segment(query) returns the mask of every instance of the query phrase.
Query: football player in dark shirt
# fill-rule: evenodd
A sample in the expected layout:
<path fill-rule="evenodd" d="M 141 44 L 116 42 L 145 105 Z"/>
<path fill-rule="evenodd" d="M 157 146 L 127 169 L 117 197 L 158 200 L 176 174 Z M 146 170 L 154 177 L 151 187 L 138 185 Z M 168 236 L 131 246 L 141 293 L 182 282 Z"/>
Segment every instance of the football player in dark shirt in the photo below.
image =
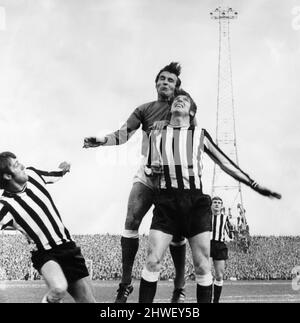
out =
<path fill-rule="evenodd" d="M 138 236 L 138 230 L 142 220 L 152 205 L 154 196 L 154 190 L 157 185 L 157 180 L 146 176 L 144 170 L 149 141 L 148 137 L 152 127 L 155 123 L 160 121 L 164 124 L 168 123 L 170 119 L 170 107 L 176 91 L 180 88 L 181 82 L 179 77 L 181 70 L 180 64 L 172 62 L 159 71 L 156 77 L 155 82 L 157 93 L 157 100 L 140 105 L 135 109 L 126 122 L 119 130 L 102 137 L 88 137 L 84 139 L 84 148 L 103 146 L 119 145 L 125 143 L 141 125 L 143 130 L 142 153 L 143 159 L 133 181 L 133 186 L 129 195 L 127 215 L 125 223 L 125 229 L 122 235 L 121 241 L 122 251 L 122 267 L 123 269 L 121 282 L 119 286 L 116 302 L 121 303 L 125 303 L 133 288 L 131 284 L 132 277 L 132 269 L 135 257 L 138 250 L 139 241 Z M 173 241 L 170 248 L 174 263 L 176 272 L 176 277 L 174 281 L 174 290 L 171 302 L 180 302 L 184 301 L 184 286 L 185 282 L 184 277 L 185 253 L 185 240 L 181 241 Z"/>

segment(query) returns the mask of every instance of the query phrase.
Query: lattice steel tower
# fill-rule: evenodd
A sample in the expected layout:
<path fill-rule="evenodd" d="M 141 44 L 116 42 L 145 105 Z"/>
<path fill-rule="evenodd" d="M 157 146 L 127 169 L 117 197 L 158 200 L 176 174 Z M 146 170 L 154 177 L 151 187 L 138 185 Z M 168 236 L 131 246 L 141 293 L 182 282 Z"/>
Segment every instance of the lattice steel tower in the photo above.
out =
<path fill-rule="evenodd" d="M 230 20 L 237 18 L 238 13 L 231 8 L 223 8 L 219 7 L 210 13 L 212 19 L 217 20 L 219 24 L 219 50 L 218 73 L 218 85 L 217 108 L 216 137 L 216 144 L 225 152 L 228 157 L 238 165 L 238 158 L 235 123 L 234 101 L 233 90 L 231 61 L 230 38 Z M 212 188 L 212 196 L 218 196 L 222 197 L 224 203 L 224 207 L 233 210 L 233 215 L 242 213 L 242 220 L 246 223 L 244 213 L 237 209 L 238 204 L 243 210 L 242 192 L 240 183 L 233 179 L 225 173 L 215 164 L 214 166 Z"/>

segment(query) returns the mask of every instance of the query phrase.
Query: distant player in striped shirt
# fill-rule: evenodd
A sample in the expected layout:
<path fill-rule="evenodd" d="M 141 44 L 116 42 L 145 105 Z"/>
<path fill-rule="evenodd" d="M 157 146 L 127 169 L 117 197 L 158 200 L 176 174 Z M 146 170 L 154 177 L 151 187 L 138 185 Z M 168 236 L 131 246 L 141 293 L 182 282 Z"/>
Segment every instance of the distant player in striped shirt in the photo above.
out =
<path fill-rule="evenodd" d="M 76 302 L 95 302 L 90 286 L 86 278 L 89 274 L 83 257 L 80 250 L 76 245 L 67 229 L 64 225 L 52 198 L 45 185 L 58 180 L 70 170 L 70 164 L 65 162 L 61 163 L 59 171 L 49 172 L 38 170 L 32 167 L 26 168 L 21 164 L 13 153 L 9 152 L 4 152 L 0 154 L 0 188 L 5 190 L 0 199 L 0 228 L 12 227 L 24 234 L 29 242 L 33 244 L 32 259 L 33 265 L 40 273 L 43 277 L 49 289 L 41 302 L 48 303 L 57 303 L 61 302 L 68 291 Z"/>
<path fill-rule="evenodd" d="M 197 303 L 211 303 L 212 289 L 212 278 L 209 260 L 210 254 L 210 238 L 212 226 L 211 198 L 203 193 L 201 180 L 202 170 L 202 156 L 205 151 L 226 173 L 249 186 L 261 194 L 271 197 L 281 198 L 280 194 L 271 191 L 259 185 L 255 182 L 226 156 L 215 144 L 206 130 L 190 125 L 191 111 L 195 111 L 195 104 L 189 95 L 183 91 L 179 91 L 172 104 L 170 124 L 161 131 L 151 131 L 149 140 L 148 163 L 144 171 L 150 176 L 157 176 L 159 180 L 159 186 L 154 203 L 155 207 L 149 237 L 149 248 L 145 266 L 142 272 L 139 293 L 139 302 L 146 303 L 151 303 L 154 298 L 162 260 L 168 246 L 174 236 L 185 236 L 189 241 L 191 247 L 196 276 L 197 288 Z"/>
<path fill-rule="evenodd" d="M 213 291 L 213 303 L 219 303 L 220 296 L 222 291 L 223 281 L 223 277 L 225 270 L 225 262 L 228 258 L 228 249 L 225 243 L 225 233 L 231 240 L 233 237 L 233 229 L 227 216 L 224 211 L 222 198 L 216 196 L 212 198 L 212 225 L 211 248 L 210 255 L 213 261 L 213 265 L 215 270 L 215 277 Z"/>

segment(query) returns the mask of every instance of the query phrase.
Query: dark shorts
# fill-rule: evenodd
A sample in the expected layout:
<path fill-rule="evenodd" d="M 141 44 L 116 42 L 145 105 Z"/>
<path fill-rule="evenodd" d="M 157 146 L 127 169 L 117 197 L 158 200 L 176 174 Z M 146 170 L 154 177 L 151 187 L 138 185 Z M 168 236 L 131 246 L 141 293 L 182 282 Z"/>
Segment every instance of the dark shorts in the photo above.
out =
<path fill-rule="evenodd" d="M 160 190 L 155 194 L 154 203 L 153 219 L 152 220 L 151 229 L 161 231 L 165 233 L 173 235 L 177 241 L 183 239 L 177 237 L 183 237 L 190 238 L 200 233 L 213 230 L 212 229 L 211 199 L 209 195 L 205 195 L 199 190 L 192 191 L 188 190 L 172 190 Z"/>
<path fill-rule="evenodd" d="M 32 261 L 34 268 L 40 272 L 43 265 L 47 262 L 51 260 L 57 262 L 61 267 L 66 278 L 68 283 L 72 283 L 82 278 L 89 276 L 89 273 L 85 263 L 85 260 L 81 253 L 81 249 L 73 242 L 69 242 L 58 246 L 50 250 L 32 251 Z"/>
<path fill-rule="evenodd" d="M 211 240 L 211 255 L 210 255 L 213 260 L 227 260 L 228 258 L 228 249 L 225 243 L 223 242 Z"/>

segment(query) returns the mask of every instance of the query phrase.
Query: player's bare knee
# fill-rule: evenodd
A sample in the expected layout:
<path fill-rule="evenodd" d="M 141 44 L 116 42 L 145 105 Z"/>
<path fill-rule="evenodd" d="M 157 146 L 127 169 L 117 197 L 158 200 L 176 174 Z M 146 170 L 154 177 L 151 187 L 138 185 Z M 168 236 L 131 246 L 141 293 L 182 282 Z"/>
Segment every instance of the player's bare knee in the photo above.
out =
<path fill-rule="evenodd" d="M 54 292 L 57 292 L 58 294 L 62 293 L 66 293 L 68 289 L 68 284 L 66 280 L 62 280 L 57 282 L 55 282 L 51 287 L 50 285 L 50 290 Z"/>
<path fill-rule="evenodd" d="M 149 249 L 148 254 L 148 256 L 146 262 L 146 267 L 148 271 L 153 272 L 159 272 L 161 267 L 161 262 L 159 258 L 156 254 L 152 249 Z"/>
<path fill-rule="evenodd" d="M 223 272 L 216 272 L 215 275 L 215 279 L 218 281 L 222 281 L 223 279 L 223 275 L 224 277 Z"/>
<path fill-rule="evenodd" d="M 209 268 L 203 267 L 195 267 L 195 271 L 196 275 L 204 275 L 208 273 L 209 272 Z"/>
<path fill-rule="evenodd" d="M 203 259 L 198 261 L 194 263 L 195 269 L 196 276 L 197 275 L 204 275 L 210 272 L 210 268 L 209 261 L 205 260 L 207 259 Z"/>
<path fill-rule="evenodd" d="M 57 286 L 50 288 L 49 292 L 48 297 L 51 302 L 58 302 L 63 299 L 66 295 L 67 291 L 67 285 L 62 284 L 59 286 Z"/>
<path fill-rule="evenodd" d="M 146 265 L 147 270 L 151 272 L 159 272 L 161 267 L 160 261 L 158 260 L 147 260 Z"/>
<path fill-rule="evenodd" d="M 52 293 L 58 298 L 60 298 L 60 299 L 65 297 L 67 290 L 63 288 L 55 287 L 57 288 L 52 289 Z"/>
<path fill-rule="evenodd" d="M 223 274 L 219 274 L 217 275 L 216 273 L 215 278 L 217 281 L 223 281 Z"/>

